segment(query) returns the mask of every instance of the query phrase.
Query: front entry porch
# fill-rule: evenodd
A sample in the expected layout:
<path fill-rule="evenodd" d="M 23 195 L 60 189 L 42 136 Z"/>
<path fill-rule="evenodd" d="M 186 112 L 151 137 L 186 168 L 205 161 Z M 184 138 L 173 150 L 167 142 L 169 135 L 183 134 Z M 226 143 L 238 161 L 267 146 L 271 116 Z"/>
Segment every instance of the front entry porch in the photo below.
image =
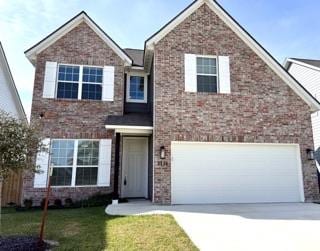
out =
<path fill-rule="evenodd" d="M 150 116 L 142 115 L 132 115 L 116 116 L 109 116 L 107 120 L 106 129 L 113 130 L 115 134 L 114 175 L 113 178 L 114 189 L 113 198 L 113 202 L 117 204 L 119 199 L 126 199 L 139 198 L 152 200 L 153 176 L 153 150 L 152 135 L 153 131 L 152 122 L 152 118 L 150 121 Z"/>

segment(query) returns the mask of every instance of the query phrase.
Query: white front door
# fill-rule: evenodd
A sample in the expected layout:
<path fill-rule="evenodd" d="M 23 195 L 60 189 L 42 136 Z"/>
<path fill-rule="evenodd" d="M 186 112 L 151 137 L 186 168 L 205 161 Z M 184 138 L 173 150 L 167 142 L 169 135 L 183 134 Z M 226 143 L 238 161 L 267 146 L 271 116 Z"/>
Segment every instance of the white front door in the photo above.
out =
<path fill-rule="evenodd" d="M 147 198 L 148 194 L 148 138 L 144 137 L 124 137 L 123 140 L 122 177 L 122 186 L 121 193 L 122 197 L 129 198 Z"/>

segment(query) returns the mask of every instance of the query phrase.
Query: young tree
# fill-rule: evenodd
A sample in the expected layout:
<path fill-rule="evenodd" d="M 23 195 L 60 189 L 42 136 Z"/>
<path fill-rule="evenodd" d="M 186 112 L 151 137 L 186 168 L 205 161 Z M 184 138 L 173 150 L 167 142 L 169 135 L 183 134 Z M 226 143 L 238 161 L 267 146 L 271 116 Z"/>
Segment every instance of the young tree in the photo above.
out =
<path fill-rule="evenodd" d="M 22 121 L 15 118 L 5 112 L 0 110 L 0 191 L 1 193 L 2 184 L 3 180 L 7 177 L 10 171 L 28 170 L 33 172 L 37 172 L 38 168 L 35 164 L 35 158 L 36 154 L 39 150 L 44 151 L 46 150 L 44 145 L 42 143 L 38 128 L 35 123 L 33 125 L 29 125 L 26 121 Z"/>

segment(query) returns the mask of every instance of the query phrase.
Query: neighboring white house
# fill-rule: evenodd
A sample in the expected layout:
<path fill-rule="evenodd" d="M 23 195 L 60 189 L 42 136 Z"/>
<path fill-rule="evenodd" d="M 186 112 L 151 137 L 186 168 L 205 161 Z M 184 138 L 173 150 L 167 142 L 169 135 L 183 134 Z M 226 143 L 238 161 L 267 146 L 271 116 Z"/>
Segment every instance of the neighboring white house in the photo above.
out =
<path fill-rule="evenodd" d="M 11 114 L 15 117 L 24 120 L 26 120 L 26 115 L 21 102 L 19 95 L 12 76 L 3 48 L 0 41 L 0 109 L 6 111 L 6 112 Z"/>
<path fill-rule="evenodd" d="M 0 109 L 10 114 L 16 118 L 23 120 L 27 123 L 27 119 L 17 90 L 7 61 L 3 48 L 0 41 Z M 21 172 L 16 173 L 12 171 L 3 184 L 1 193 L 0 195 L 1 205 L 6 205 L 9 203 L 14 203 L 19 205 L 21 201 L 22 180 L 22 176 Z"/>
<path fill-rule="evenodd" d="M 311 93 L 314 97 L 320 101 L 320 60 L 301 59 L 295 58 L 287 58 L 284 63 L 285 67 L 292 76 Z M 313 132 L 315 149 L 316 151 L 320 146 L 320 112 L 316 112 L 311 115 L 312 121 Z M 320 167 L 318 164 L 318 168 Z"/>

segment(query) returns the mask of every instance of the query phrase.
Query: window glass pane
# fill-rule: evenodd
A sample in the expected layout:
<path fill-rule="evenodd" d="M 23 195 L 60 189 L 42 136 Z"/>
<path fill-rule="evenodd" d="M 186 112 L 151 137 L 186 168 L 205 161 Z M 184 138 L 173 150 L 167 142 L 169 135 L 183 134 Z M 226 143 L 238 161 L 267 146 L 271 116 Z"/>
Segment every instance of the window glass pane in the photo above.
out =
<path fill-rule="evenodd" d="M 64 80 L 68 81 L 72 81 L 72 74 L 67 73 L 66 75 L 66 79 Z"/>
<path fill-rule="evenodd" d="M 82 99 L 100 100 L 102 99 L 102 86 L 99 84 L 83 84 L 82 89 Z"/>
<path fill-rule="evenodd" d="M 102 81 L 103 72 L 102 68 L 94 67 L 84 67 L 83 70 L 83 82 L 92 83 L 100 83 L 101 85 Z"/>
<path fill-rule="evenodd" d="M 79 98 L 78 97 L 78 83 L 60 82 L 58 82 L 57 94 L 57 98 L 75 99 Z"/>
<path fill-rule="evenodd" d="M 99 149 L 99 141 L 79 141 L 78 145 L 77 164 L 79 166 L 91 166 L 98 165 Z"/>
<path fill-rule="evenodd" d="M 102 76 L 103 75 L 103 71 L 102 68 L 97 68 L 97 76 Z"/>
<path fill-rule="evenodd" d="M 98 83 L 102 83 L 102 74 L 101 76 L 97 76 L 96 82 Z"/>
<path fill-rule="evenodd" d="M 74 141 L 72 140 L 53 140 L 51 150 L 51 163 L 55 166 L 72 166 L 73 164 L 74 143 Z"/>
<path fill-rule="evenodd" d="M 97 183 L 97 181 L 98 167 L 77 167 L 76 176 L 76 185 L 96 185 Z"/>
<path fill-rule="evenodd" d="M 83 77 L 83 82 L 89 82 L 89 75 L 84 74 Z"/>
<path fill-rule="evenodd" d="M 79 80 L 79 66 L 60 65 L 59 65 L 59 69 L 58 80 L 61 81 L 71 81 L 78 82 Z"/>
<path fill-rule="evenodd" d="M 102 68 L 96 67 L 84 67 L 83 69 L 83 73 L 82 80 L 83 78 L 82 95 L 82 99 L 99 100 L 103 99 L 102 98 L 102 90 L 103 72 Z"/>
<path fill-rule="evenodd" d="M 144 100 L 144 77 L 140 76 L 130 76 L 130 94 L 129 92 L 130 99 L 143 100 Z"/>
<path fill-rule="evenodd" d="M 197 78 L 197 91 L 200 92 L 217 92 L 217 78 L 216 76 L 212 76 L 198 75 Z"/>
<path fill-rule="evenodd" d="M 88 67 L 84 67 L 83 70 L 83 74 L 89 74 L 89 68 Z"/>
<path fill-rule="evenodd" d="M 215 58 L 211 58 L 197 57 L 197 73 L 200 74 L 216 74 L 217 71 L 216 66 L 216 60 Z"/>
<path fill-rule="evenodd" d="M 71 185 L 72 171 L 72 167 L 64 168 L 58 167 L 54 167 L 53 170 L 51 178 L 51 185 L 54 186 L 69 186 Z"/>

